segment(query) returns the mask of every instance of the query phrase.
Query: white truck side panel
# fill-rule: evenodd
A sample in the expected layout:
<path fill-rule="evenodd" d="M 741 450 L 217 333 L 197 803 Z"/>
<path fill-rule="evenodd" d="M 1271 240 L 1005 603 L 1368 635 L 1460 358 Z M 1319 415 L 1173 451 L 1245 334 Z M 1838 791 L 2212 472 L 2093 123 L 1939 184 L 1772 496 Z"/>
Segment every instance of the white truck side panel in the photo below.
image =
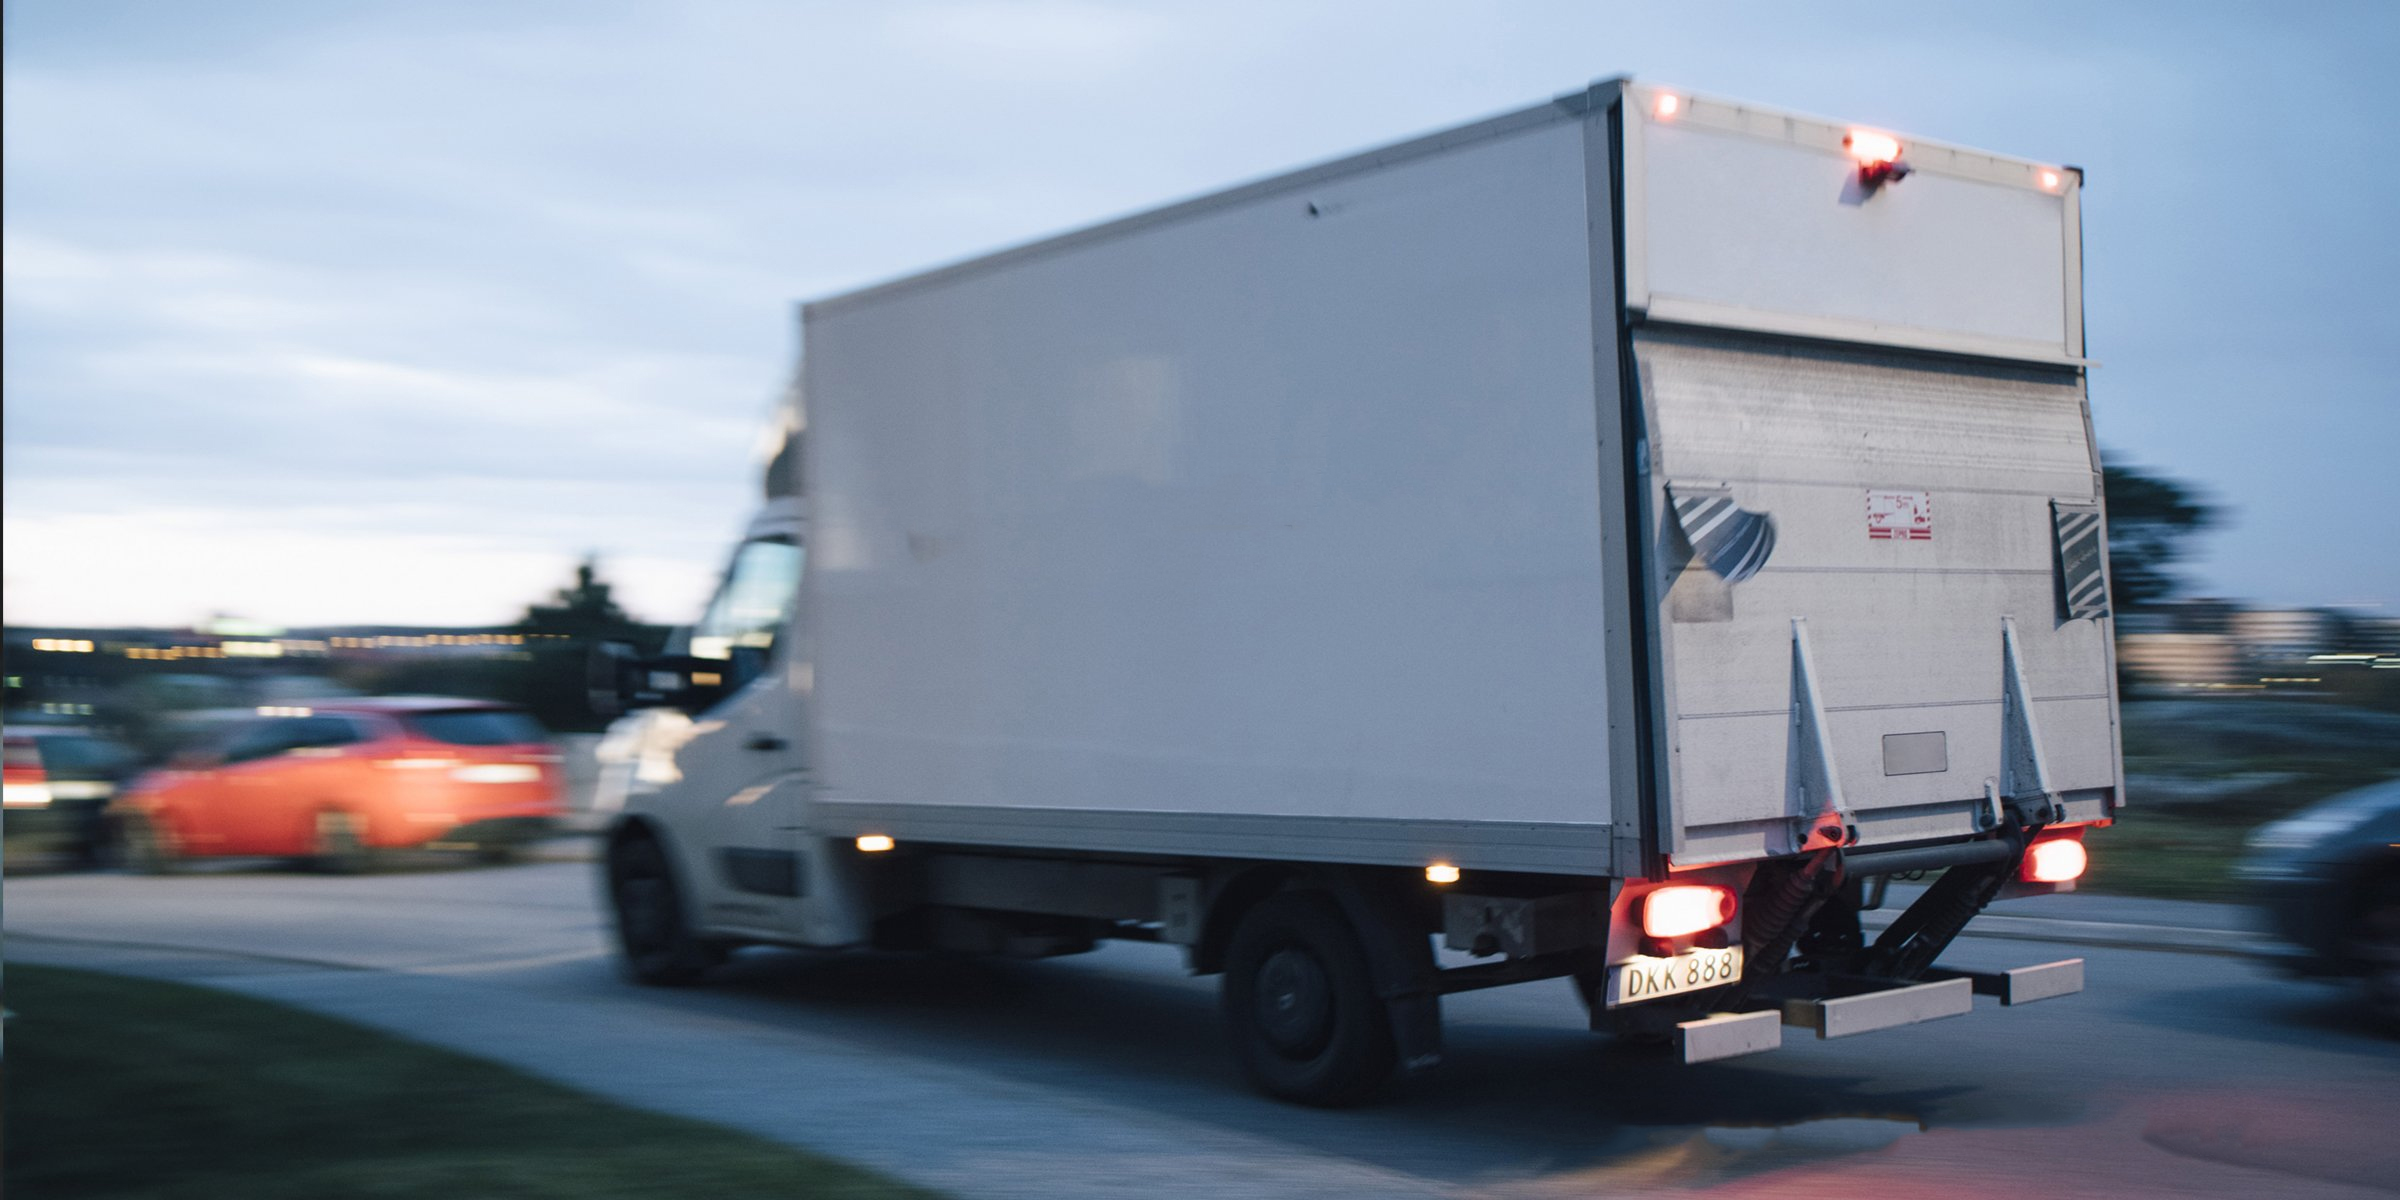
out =
<path fill-rule="evenodd" d="M 1841 140 L 1849 127 L 1682 95 L 1674 117 L 1659 117 L 1656 89 L 1636 89 L 1627 117 L 1627 306 L 1657 320 L 2051 361 L 2081 356 L 2076 172 L 1903 138 L 1903 157 L 1914 173 L 1865 195 Z"/>
<path fill-rule="evenodd" d="M 1064 848 L 1190 850 L 1127 832 L 1126 816 L 1220 817 L 1262 852 L 1322 856 L 1275 840 L 1279 820 L 1380 819 L 1396 862 L 1442 853 L 1469 867 L 1603 870 L 1611 821 L 1592 306 L 1583 125 L 1565 116 L 1532 128 L 1230 200 L 1125 235 L 1091 238 L 812 309 L 805 333 L 814 537 L 807 604 L 816 630 L 813 723 L 820 795 L 827 805 L 865 806 L 896 835 L 968 828 L 1006 842 L 1010 809 L 1037 812 L 1040 831 L 1015 840 Z M 1533 848 L 1557 825 L 1592 829 L 1598 852 L 1525 858 L 1451 837 L 1461 825 L 1513 826 Z"/>

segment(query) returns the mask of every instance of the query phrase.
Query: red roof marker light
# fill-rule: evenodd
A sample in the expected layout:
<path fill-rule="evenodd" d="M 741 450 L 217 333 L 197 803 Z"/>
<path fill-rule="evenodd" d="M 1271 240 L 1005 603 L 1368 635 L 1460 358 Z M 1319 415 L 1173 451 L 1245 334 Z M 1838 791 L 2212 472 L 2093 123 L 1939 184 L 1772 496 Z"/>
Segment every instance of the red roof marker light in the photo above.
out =
<path fill-rule="evenodd" d="M 1861 129 L 1853 129 L 1844 137 L 1844 147 L 1858 164 L 1859 179 L 1862 185 L 1871 190 L 1887 182 L 1896 182 L 1911 173 L 1908 165 L 1901 161 L 1902 145 L 1890 135 Z"/>
<path fill-rule="evenodd" d="M 1845 137 L 1845 145 L 1852 157 L 1863 165 L 1887 164 L 1898 161 L 1902 148 L 1896 139 L 1886 134 L 1854 129 Z"/>

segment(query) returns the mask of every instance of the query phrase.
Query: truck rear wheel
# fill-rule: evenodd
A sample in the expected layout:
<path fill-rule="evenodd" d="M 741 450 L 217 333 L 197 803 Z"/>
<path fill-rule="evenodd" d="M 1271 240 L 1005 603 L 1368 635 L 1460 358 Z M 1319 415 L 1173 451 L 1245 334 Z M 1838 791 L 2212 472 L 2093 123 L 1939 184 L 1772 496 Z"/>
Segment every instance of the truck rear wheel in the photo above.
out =
<path fill-rule="evenodd" d="M 1237 1057 L 1253 1084 L 1272 1096 L 1329 1108 L 1359 1103 L 1381 1087 L 1393 1073 L 1397 1057 L 1389 1017 L 1376 991 L 1356 932 L 1331 898 L 1317 893 L 1284 893 L 1264 900 L 1241 919 L 1228 946 L 1221 999 Z"/>
<path fill-rule="evenodd" d="M 652 836 L 637 834 L 619 840 L 609 851 L 609 888 L 624 970 L 634 981 L 651 986 L 678 986 L 694 982 L 719 959 L 719 955 L 693 933 L 684 912 L 679 886 L 663 849 Z"/>

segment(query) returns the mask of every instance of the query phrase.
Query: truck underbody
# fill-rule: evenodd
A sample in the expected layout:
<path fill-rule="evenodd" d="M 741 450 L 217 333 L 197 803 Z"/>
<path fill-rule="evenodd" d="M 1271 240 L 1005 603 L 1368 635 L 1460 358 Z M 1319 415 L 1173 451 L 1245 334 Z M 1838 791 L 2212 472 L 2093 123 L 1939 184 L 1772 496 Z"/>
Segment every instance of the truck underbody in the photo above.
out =
<path fill-rule="evenodd" d="M 1370 1097 L 1394 1071 L 1420 1072 L 1442 1061 L 1441 996 L 1542 979 L 1573 978 L 1596 1031 L 1667 1044 L 1688 1064 L 1777 1049 L 1788 1025 L 1830 1039 L 1968 1013 L 1979 994 L 2011 1006 L 2081 991 L 2080 958 L 1991 973 L 1943 969 L 1939 954 L 1992 899 L 2056 888 L 2021 880 L 2026 848 L 2041 838 L 2042 826 L 2015 822 L 1990 837 L 1852 854 L 1836 849 L 1677 877 L 1742 885 L 1738 920 L 1667 940 L 1643 936 L 1637 906 L 1646 886 L 1604 879 L 1521 874 L 1478 875 L 1469 891 L 1454 890 L 1400 868 L 1282 862 L 1006 852 L 934 845 L 858 853 L 860 890 L 873 913 L 862 948 L 1034 959 L 1085 952 L 1110 939 L 1178 944 L 1194 973 L 1221 975 L 1224 1008 L 1243 1066 L 1262 1090 L 1303 1103 L 1340 1106 Z M 691 983 L 749 938 L 704 935 L 688 925 L 660 828 L 635 817 L 610 835 L 609 886 L 630 971 L 645 983 Z M 1875 940 L 1864 937 L 1860 913 L 1878 905 L 1891 875 L 1939 875 Z M 1742 949 L 1738 977 L 1681 979 L 1689 950 Z M 1648 985 L 1614 986 L 1624 973 L 1648 971 Z"/>

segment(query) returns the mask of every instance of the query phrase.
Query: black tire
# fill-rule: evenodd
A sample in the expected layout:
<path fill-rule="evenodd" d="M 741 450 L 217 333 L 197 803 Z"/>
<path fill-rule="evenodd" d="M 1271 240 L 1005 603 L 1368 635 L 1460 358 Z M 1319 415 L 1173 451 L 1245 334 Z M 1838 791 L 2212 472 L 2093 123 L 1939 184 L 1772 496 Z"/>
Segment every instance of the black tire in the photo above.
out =
<path fill-rule="evenodd" d="M 316 829 L 307 866 L 322 873 L 346 875 L 363 873 L 373 866 L 374 854 L 365 842 L 363 822 L 357 815 L 340 809 L 326 809 L 315 814 Z"/>
<path fill-rule="evenodd" d="M 1366 1101 L 1391 1078 L 1397 1059 L 1388 1011 L 1377 993 L 1357 934 L 1334 901 L 1321 893 L 1293 892 L 1269 897 L 1242 917 L 1228 946 L 1221 1001 L 1237 1057 L 1251 1082 L 1269 1095 L 1314 1106 L 1339 1107 Z"/>
<path fill-rule="evenodd" d="M 2364 980 L 2366 1000 L 2372 1013 L 2387 1031 L 2400 1036 L 2400 873 L 2377 880 L 2371 884 L 2351 928 L 2350 951 Z"/>
<path fill-rule="evenodd" d="M 117 860 L 126 870 L 139 874 L 160 875 L 171 873 L 180 866 L 181 858 L 170 837 L 145 815 L 131 812 L 116 819 L 115 852 Z"/>
<path fill-rule="evenodd" d="M 637 834 L 620 839 L 610 850 L 608 860 L 609 889 L 622 968 L 633 981 L 650 986 L 682 986 L 696 981 L 722 958 L 722 950 L 694 935 L 687 918 L 679 886 L 664 850 L 651 835 Z"/>

